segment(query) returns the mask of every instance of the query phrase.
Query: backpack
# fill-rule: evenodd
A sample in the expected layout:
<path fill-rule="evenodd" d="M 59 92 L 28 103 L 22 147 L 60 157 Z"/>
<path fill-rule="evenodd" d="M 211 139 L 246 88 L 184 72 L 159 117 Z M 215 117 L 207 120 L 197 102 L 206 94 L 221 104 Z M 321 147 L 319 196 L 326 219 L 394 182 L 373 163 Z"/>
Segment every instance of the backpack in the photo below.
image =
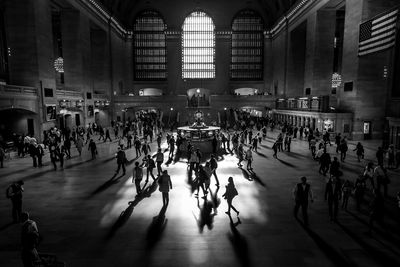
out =
<path fill-rule="evenodd" d="M 155 168 L 155 163 L 153 159 L 149 159 L 149 162 L 148 167 L 151 168 Z"/>

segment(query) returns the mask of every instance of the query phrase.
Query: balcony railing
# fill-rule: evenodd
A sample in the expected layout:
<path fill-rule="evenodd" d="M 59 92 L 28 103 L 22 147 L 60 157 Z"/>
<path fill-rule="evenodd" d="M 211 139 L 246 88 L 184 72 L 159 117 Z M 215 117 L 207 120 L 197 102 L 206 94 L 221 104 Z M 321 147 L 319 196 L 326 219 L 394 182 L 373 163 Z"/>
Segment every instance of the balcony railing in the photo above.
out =
<path fill-rule="evenodd" d="M 20 86 L 12 85 L 0 85 L 0 92 L 7 94 L 16 94 L 32 96 L 38 96 L 38 92 L 37 88 L 33 87 Z"/>
<path fill-rule="evenodd" d="M 81 92 L 76 91 L 62 90 L 56 90 L 56 96 L 59 98 L 83 98 L 83 93 Z"/>

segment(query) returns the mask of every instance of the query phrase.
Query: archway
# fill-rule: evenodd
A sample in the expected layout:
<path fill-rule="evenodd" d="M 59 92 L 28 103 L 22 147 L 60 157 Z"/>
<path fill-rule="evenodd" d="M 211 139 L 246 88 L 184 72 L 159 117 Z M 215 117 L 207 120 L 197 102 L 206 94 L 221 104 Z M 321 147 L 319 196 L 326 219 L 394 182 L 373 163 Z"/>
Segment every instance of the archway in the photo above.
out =
<path fill-rule="evenodd" d="M 39 134 L 38 114 L 30 110 L 19 108 L 9 108 L 0 110 L 0 142 L 4 144 L 17 141 L 18 136 L 23 135 L 30 135 L 34 136 L 39 137 L 40 132 Z"/>

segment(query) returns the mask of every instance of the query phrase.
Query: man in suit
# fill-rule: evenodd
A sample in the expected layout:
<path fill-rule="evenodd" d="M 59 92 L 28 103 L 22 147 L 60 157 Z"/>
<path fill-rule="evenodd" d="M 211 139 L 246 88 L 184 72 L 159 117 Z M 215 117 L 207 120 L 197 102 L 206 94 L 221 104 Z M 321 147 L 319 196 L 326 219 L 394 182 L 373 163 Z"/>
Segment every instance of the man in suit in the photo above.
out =
<path fill-rule="evenodd" d="M 126 171 L 125 165 L 127 160 L 125 152 L 120 148 L 122 147 L 118 147 L 118 151 L 116 155 L 117 163 L 118 166 L 116 172 L 115 176 L 116 175 L 118 174 L 122 166 L 122 168 L 123 174 L 121 175 L 125 175 Z"/>
<path fill-rule="evenodd" d="M 297 217 L 298 211 L 301 206 L 302 209 L 303 221 L 305 226 L 308 226 L 308 202 L 309 198 L 313 203 L 313 195 L 310 184 L 306 182 L 308 181 L 306 177 L 301 177 L 301 183 L 298 183 L 295 187 L 293 191 L 293 195 L 295 202 L 294 215 L 297 220 Z"/>
<path fill-rule="evenodd" d="M 328 181 L 326 185 L 325 196 L 325 201 L 328 201 L 329 212 L 330 220 L 333 221 L 337 221 L 338 208 L 340 199 L 341 199 L 341 184 L 339 179 L 334 176 Z"/>

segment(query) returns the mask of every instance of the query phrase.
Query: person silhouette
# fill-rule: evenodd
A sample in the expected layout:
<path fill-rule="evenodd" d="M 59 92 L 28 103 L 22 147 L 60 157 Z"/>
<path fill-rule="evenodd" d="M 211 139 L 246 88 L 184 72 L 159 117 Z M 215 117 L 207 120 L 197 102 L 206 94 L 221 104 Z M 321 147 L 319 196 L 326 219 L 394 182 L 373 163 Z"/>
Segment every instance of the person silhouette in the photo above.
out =
<path fill-rule="evenodd" d="M 228 204 L 228 211 L 224 213 L 230 215 L 230 210 L 233 209 L 239 216 L 239 212 L 232 204 L 233 198 L 238 195 L 238 192 L 234 184 L 233 179 L 234 178 L 230 177 L 228 179 L 228 185 L 226 185 L 226 190 L 224 194 L 221 196 L 225 198 Z"/>
<path fill-rule="evenodd" d="M 169 203 L 169 190 L 172 189 L 172 185 L 170 177 L 167 170 L 163 170 L 163 172 L 158 181 L 159 187 L 159 191 L 162 192 L 163 206 L 167 206 Z"/>

